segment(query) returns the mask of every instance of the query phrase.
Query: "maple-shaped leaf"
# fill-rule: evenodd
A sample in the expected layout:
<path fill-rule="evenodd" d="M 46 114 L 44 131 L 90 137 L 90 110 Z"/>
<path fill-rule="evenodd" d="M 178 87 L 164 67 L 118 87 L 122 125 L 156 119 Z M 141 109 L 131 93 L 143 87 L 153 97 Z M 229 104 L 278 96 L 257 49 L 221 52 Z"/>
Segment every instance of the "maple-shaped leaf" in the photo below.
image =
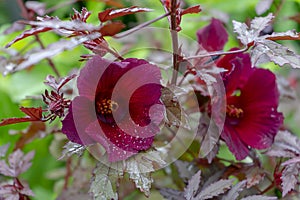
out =
<path fill-rule="evenodd" d="M 197 13 L 201 12 L 201 8 L 200 5 L 195 5 L 197 6 L 193 6 L 188 8 L 181 11 L 181 15 L 190 14 L 199 14 Z"/>
<path fill-rule="evenodd" d="M 245 180 L 240 182 L 239 182 L 230 189 L 227 194 L 222 197 L 222 200 L 236 200 L 238 197 L 241 191 L 246 187 L 246 183 L 247 181 Z"/>
<path fill-rule="evenodd" d="M 238 39 L 243 43 L 241 44 L 247 45 L 252 42 L 257 40 L 258 36 L 259 38 L 260 33 L 263 29 L 269 25 L 274 17 L 272 13 L 271 13 L 264 17 L 257 17 L 252 20 L 251 23 L 250 27 L 249 27 L 244 23 L 243 23 L 233 20 L 234 32 L 236 32 L 238 35 Z"/>
<path fill-rule="evenodd" d="M 0 174 L 2 174 L 6 176 L 15 177 L 19 176 L 19 175 L 27 170 L 31 165 L 31 161 L 34 156 L 34 151 L 28 152 L 25 156 L 24 153 L 19 149 L 10 154 L 8 158 L 8 164 L 3 160 L 0 161 Z"/>
<path fill-rule="evenodd" d="M 251 50 L 251 58 L 252 66 L 263 63 L 271 61 L 280 66 L 288 65 L 294 68 L 300 68 L 300 56 L 288 48 L 284 46 L 273 41 L 274 40 L 290 40 L 288 39 L 298 40 L 300 39 L 300 35 L 294 31 L 288 31 L 284 33 L 273 33 L 270 35 L 260 35 L 261 31 L 271 23 L 274 17 L 271 13 L 265 17 L 257 17 L 251 21 L 251 24 L 249 28 L 245 23 L 234 21 L 233 20 L 234 30 L 238 35 L 238 38 L 244 45 L 249 46 L 253 46 Z"/>
<path fill-rule="evenodd" d="M 187 91 L 184 91 L 183 89 L 176 86 L 170 85 L 170 86 L 163 88 L 161 98 L 164 105 L 166 109 L 166 121 L 169 126 L 182 127 L 184 127 L 188 129 L 190 128 L 188 117 L 183 108 L 180 101 L 179 100 L 183 95 L 187 95 Z"/>
<path fill-rule="evenodd" d="M 25 54 L 23 58 L 20 62 L 21 63 L 9 63 L 6 68 L 6 70 L 4 74 L 12 73 L 18 71 L 23 70 L 39 62 L 44 59 L 52 57 L 66 50 L 70 50 L 83 43 L 90 40 L 93 40 L 101 36 L 101 34 L 96 32 L 83 36 L 74 37 L 69 40 L 62 39 L 57 42 L 53 43 L 49 45 L 44 49 L 41 49 Z"/>
<path fill-rule="evenodd" d="M 141 153 L 134 156 L 126 160 L 126 168 L 125 168 L 129 175 L 129 177 L 135 184 L 136 188 L 137 188 L 142 192 L 144 193 L 146 197 L 149 197 L 150 193 L 151 183 L 152 185 L 153 180 L 151 176 L 151 172 L 153 172 L 156 168 L 160 168 L 166 165 L 166 163 L 163 158 L 166 157 L 164 156 L 162 151 L 158 150 L 149 150 L 145 153 Z"/>
<path fill-rule="evenodd" d="M 135 6 L 134 6 L 127 8 L 115 9 L 109 8 L 111 9 L 106 9 L 106 10 L 99 13 L 98 14 L 98 18 L 101 22 L 105 22 L 109 20 L 111 20 L 115 18 L 123 16 L 140 12 L 148 12 L 152 11 L 152 9 L 146 8 L 142 8 Z"/>
<path fill-rule="evenodd" d="M 56 91 L 59 91 L 61 88 L 62 87 L 77 76 L 76 74 L 74 74 L 64 77 L 60 78 L 57 80 L 54 76 L 50 75 L 47 76 L 44 83 L 52 88 Z"/>
<path fill-rule="evenodd" d="M 16 200 L 25 199 L 29 199 L 29 196 L 35 196 L 33 192 L 29 187 L 27 183 L 22 183 L 17 179 L 16 178 L 12 184 L 5 184 L 0 185 L 0 199 L 3 200 Z"/>
<path fill-rule="evenodd" d="M 37 108 L 32 107 L 30 108 L 20 107 L 20 110 L 27 115 L 27 116 L 19 118 L 14 118 L 2 119 L 0 126 L 2 126 L 19 123 L 24 122 L 42 121 L 43 121 L 43 119 L 42 112 L 43 112 L 41 107 Z"/>
<path fill-rule="evenodd" d="M 82 12 L 79 12 L 75 9 L 73 7 L 74 13 L 71 17 L 72 20 L 80 20 L 78 21 L 86 22 L 90 15 L 91 15 L 91 11 L 90 13 L 84 6 L 81 11 Z"/>
<path fill-rule="evenodd" d="M 26 30 L 21 34 L 19 35 L 6 45 L 6 48 L 10 47 L 13 44 L 21 40 L 30 36 L 37 35 L 40 33 L 46 32 L 51 30 L 53 28 L 45 27 L 34 27 L 36 28 L 32 28 L 28 30 Z"/>
<path fill-rule="evenodd" d="M 283 190 L 282 195 L 285 196 L 286 196 L 287 193 L 295 188 L 297 183 L 298 183 L 300 170 L 300 164 L 299 162 L 297 163 L 293 163 L 285 166 L 284 170 L 283 170 L 281 178 L 282 182 L 282 188 Z"/>
<path fill-rule="evenodd" d="M 192 176 L 190 180 L 189 179 L 187 187 L 184 190 L 184 197 L 188 200 L 194 199 L 195 195 L 196 196 L 200 186 L 201 178 L 201 171 L 199 170 L 196 174 Z"/>
<path fill-rule="evenodd" d="M 192 200 L 196 200 L 201 199 L 201 200 L 210 199 L 213 197 L 218 196 L 221 194 L 223 194 L 232 187 L 232 185 L 234 181 L 234 179 L 230 179 L 224 180 L 226 179 L 222 179 L 218 181 L 213 183 L 205 188 L 201 190 L 201 192 Z"/>
<path fill-rule="evenodd" d="M 211 153 L 210 157 L 210 161 L 212 160 L 214 155 L 217 153 L 218 149 L 217 145 L 218 145 L 220 135 L 223 130 L 224 123 L 225 119 L 225 113 L 222 111 L 225 110 L 225 106 L 223 97 L 226 96 L 224 87 L 220 78 L 221 77 L 217 77 L 217 82 L 213 83 L 210 87 L 213 91 L 210 93 L 211 99 L 211 117 L 206 114 L 202 115 L 199 122 L 199 126 L 198 133 L 200 137 L 201 146 L 200 148 L 199 157 L 203 158 L 207 156 Z"/>
<path fill-rule="evenodd" d="M 277 40 L 300 40 L 300 33 L 298 33 L 294 30 L 289 30 L 285 32 L 274 32 L 270 35 L 266 35 L 261 37 L 266 39 L 270 40 L 274 40 L 272 41 Z"/>
<path fill-rule="evenodd" d="M 79 144 L 71 142 L 70 140 L 66 145 L 63 146 L 64 150 L 62 152 L 62 156 L 58 159 L 60 160 L 66 157 L 68 158 L 69 157 L 75 154 L 78 154 L 76 155 L 81 156 L 86 149 L 86 146 L 83 146 Z"/>
<path fill-rule="evenodd" d="M 283 166 L 292 165 L 290 164 L 300 163 L 300 156 L 298 156 L 293 158 L 292 158 L 286 161 L 281 164 Z"/>
<path fill-rule="evenodd" d="M 290 132 L 286 130 L 284 131 L 279 131 L 276 136 L 273 145 L 270 147 L 272 148 L 265 153 L 269 156 L 291 158 L 295 157 L 299 155 L 300 155 L 300 139 L 296 136 L 290 133 Z"/>
<path fill-rule="evenodd" d="M 99 162 L 93 172 L 93 179 L 92 177 L 89 193 L 93 194 L 93 199 L 95 200 L 114 199 L 118 199 L 118 195 L 113 189 L 113 184 L 115 184 L 117 179 L 118 172 L 114 169 L 107 165 L 100 162 Z"/>
<path fill-rule="evenodd" d="M 253 196 L 248 196 L 241 199 L 242 200 L 277 200 L 277 197 L 266 196 L 262 195 L 251 195 Z"/>
<path fill-rule="evenodd" d="M 271 61 L 280 66 L 288 65 L 294 68 L 299 68 L 300 66 L 300 56 L 288 48 L 282 45 L 270 40 L 263 39 L 259 39 L 254 47 L 251 52 L 251 59 L 252 65 L 259 64 Z"/>

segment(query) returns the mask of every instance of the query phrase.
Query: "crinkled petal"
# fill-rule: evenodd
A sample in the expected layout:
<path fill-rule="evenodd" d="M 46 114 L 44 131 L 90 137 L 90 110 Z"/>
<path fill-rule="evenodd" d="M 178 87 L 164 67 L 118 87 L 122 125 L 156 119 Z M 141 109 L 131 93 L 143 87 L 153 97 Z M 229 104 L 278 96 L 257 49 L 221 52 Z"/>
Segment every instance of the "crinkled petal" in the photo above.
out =
<path fill-rule="evenodd" d="M 139 151 L 146 150 L 150 148 L 153 142 L 153 136 L 149 137 L 144 137 L 132 136 L 137 133 L 130 134 L 126 133 L 122 130 L 116 125 L 111 125 L 103 123 L 98 121 L 91 124 L 89 126 L 86 130 L 90 136 L 96 141 L 103 145 L 106 150 L 108 154 L 109 161 L 112 162 L 123 160 L 139 152 Z"/>
<path fill-rule="evenodd" d="M 224 129 L 221 135 L 221 138 L 224 140 L 228 147 L 231 152 L 233 153 L 237 160 L 241 160 L 247 157 L 249 153 L 249 150 L 247 146 L 240 138 L 240 133 L 237 132 L 233 126 L 227 124 L 227 126 L 225 123 Z"/>
<path fill-rule="evenodd" d="M 79 76 L 77 80 L 77 86 L 79 91 L 79 95 L 84 96 L 92 100 L 94 100 L 97 87 L 98 83 L 104 72 L 106 68 L 110 65 L 111 61 L 105 59 L 97 55 L 96 55 L 86 63 L 86 64 L 81 70 Z"/>
<path fill-rule="evenodd" d="M 232 54 L 226 55 L 221 59 L 217 62 L 217 66 L 229 70 L 223 74 L 224 84 L 226 88 L 226 92 L 229 96 L 230 95 L 236 90 L 242 88 L 247 82 L 254 70 L 255 69 L 251 67 L 251 62 L 249 54 L 240 53 L 236 54 Z M 234 48 L 229 51 L 237 50 L 237 48 Z"/>
<path fill-rule="evenodd" d="M 96 115 L 95 116 L 95 111 L 93 103 L 88 99 L 84 97 L 78 96 L 80 97 L 77 97 L 73 100 L 71 106 L 70 104 L 69 112 L 65 118 L 62 122 L 62 132 L 67 136 L 70 141 L 83 145 L 94 143 L 94 142 L 85 132 L 86 127 L 93 121 Z"/>
<path fill-rule="evenodd" d="M 145 126 L 149 124 L 151 120 L 149 112 L 151 108 L 154 109 L 153 112 L 158 113 L 163 113 L 164 106 L 153 106 L 156 105 L 161 104 L 159 100 L 161 95 L 161 87 L 162 86 L 158 85 L 149 84 L 141 87 L 137 89 L 131 97 L 130 100 L 129 105 L 130 115 L 135 123 L 139 124 L 141 126 Z M 164 116 L 161 116 L 161 121 L 163 117 Z M 163 110 L 158 110 L 161 109 Z"/>
<path fill-rule="evenodd" d="M 213 18 L 210 24 L 207 26 L 197 31 L 198 43 L 201 44 L 204 49 L 208 51 L 217 51 L 222 50 L 224 46 L 228 40 L 228 36 L 227 32 L 222 23 L 220 20 L 216 19 Z"/>
<path fill-rule="evenodd" d="M 161 94 L 161 88 L 160 81 L 161 77 L 159 68 L 142 60 L 132 59 L 127 59 L 123 62 L 129 62 L 128 66 L 132 67 L 123 76 L 119 78 L 113 90 L 111 99 L 117 102 L 121 105 L 121 109 L 117 109 L 114 114 L 116 123 L 122 121 L 122 118 L 118 118 L 119 116 L 123 117 L 122 113 L 129 113 L 135 122 L 141 125 L 150 123 L 148 111 L 153 105 L 158 104 Z"/>
<path fill-rule="evenodd" d="M 283 117 L 282 113 L 277 112 L 278 102 L 279 95 L 276 83 L 276 78 L 274 74 L 268 70 L 262 69 L 256 69 L 241 92 L 241 100 L 243 109 L 245 114 L 243 119 L 237 128 L 241 138 L 245 143 L 254 148 L 261 149 L 270 147 L 273 142 L 275 136 L 281 125 L 282 125 Z"/>
<path fill-rule="evenodd" d="M 109 140 L 104 134 L 104 133 L 98 121 L 95 121 L 89 125 L 86 130 L 86 132 L 100 144 L 105 148 L 107 153 L 109 162 L 115 162 L 123 160 L 125 160 L 131 156 L 139 152 L 137 151 L 130 151 L 120 148 Z"/>

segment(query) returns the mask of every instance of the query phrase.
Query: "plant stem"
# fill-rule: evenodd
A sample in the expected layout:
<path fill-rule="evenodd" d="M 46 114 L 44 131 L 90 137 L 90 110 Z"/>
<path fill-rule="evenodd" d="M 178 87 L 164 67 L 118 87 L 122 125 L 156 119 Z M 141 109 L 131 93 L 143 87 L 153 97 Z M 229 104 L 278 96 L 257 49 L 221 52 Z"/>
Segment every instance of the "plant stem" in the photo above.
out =
<path fill-rule="evenodd" d="M 226 52 L 220 51 L 210 52 L 205 54 L 201 54 L 197 55 L 184 58 L 184 60 L 188 60 L 207 57 L 213 56 L 226 55 L 240 53 L 242 53 L 248 50 L 251 46 L 247 46 L 242 49 L 231 51 Z"/>
<path fill-rule="evenodd" d="M 26 7 L 23 1 L 21 0 L 17 0 L 17 2 L 21 10 L 21 13 L 22 17 L 23 17 L 28 20 L 32 20 L 28 14 L 27 8 Z M 60 76 L 60 75 L 52 60 L 49 58 L 47 58 L 47 60 L 50 66 L 54 72 L 59 78 Z M 35 35 L 35 39 L 39 44 L 42 49 L 45 49 L 45 47 L 40 39 L 38 35 Z"/>
<path fill-rule="evenodd" d="M 59 76 L 60 78 L 60 73 L 58 71 L 55 65 L 51 59 L 50 58 L 46 58 L 46 59 L 48 62 L 48 63 L 58 78 Z M 35 38 L 36 40 L 39 44 L 42 49 L 45 49 L 45 47 L 41 40 L 40 39 L 38 35 L 35 35 Z"/>
<path fill-rule="evenodd" d="M 171 83 L 172 84 L 176 85 L 176 83 L 178 75 L 179 66 L 178 57 L 178 35 L 176 30 L 177 26 L 176 18 L 177 0 L 172 0 L 171 3 L 171 24 L 171 36 L 172 40 L 173 56 L 173 71 Z"/>
<path fill-rule="evenodd" d="M 135 32 L 147 26 L 148 26 L 153 23 L 170 15 L 170 13 L 164 13 L 166 14 L 162 15 L 161 16 L 146 22 L 134 27 L 134 28 L 128 30 L 118 34 L 117 34 L 112 37 L 117 39 L 122 38 Z"/>

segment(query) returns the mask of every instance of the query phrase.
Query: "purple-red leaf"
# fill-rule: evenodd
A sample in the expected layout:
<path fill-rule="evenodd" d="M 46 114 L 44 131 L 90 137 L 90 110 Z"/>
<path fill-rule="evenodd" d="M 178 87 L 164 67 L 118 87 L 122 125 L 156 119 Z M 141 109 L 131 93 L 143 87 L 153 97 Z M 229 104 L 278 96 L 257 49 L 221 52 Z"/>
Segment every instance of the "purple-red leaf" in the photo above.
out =
<path fill-rule="evenodd" d="M 122 22 L 112 22 L 114 23 L 105 24 L 104 27 L 103 25 L 99 31 L 100 32 L 102 36 L 112 36 L 120 32 L 125 26 Z"/>
<path fill-rule="evenodd" d="M 72 16 L 71 17 L 72 20 L 78 20 L 83 22 L 87 22 L 86 21 L 91 14 L 91 12 L 89 12 L 85 7 L 83 8 L 82 8 L 81 12 L 79 12 L 75 9 L 73 9 L 74 11 L 74 15 Z"/>
<path fill-rule="evenodd" d="M 8 63 L 5 71 L 4 74 L 6 74 L 22 70 L 27 68 L 41 61 L 42 59 L 49 58 L 58 54 L 64 51 L 73 49 L 75 47 L 87 41 L 93 40 L 100 37 L 102 35 L 99 33 L 95 32 L 90 34 L 82 36 L 74 37 L 69 40 L 66 40 L 62 39 L 57 42 L 53 43 L 49 45 L 44 49 L 40 49 L 29 53 L 23 56 L 25 57 L 17 63 Z"/>
<path fill-rule="evenodd" d="M 123 16 L 140 12 L 147 12 L 152 11 L 151 9 L 147 8 L 140 8 L 136 6 L 131 6 L 133 7 L 119 9 L 113 10 L 115 9 L 106 9 L 105 11 L 98 13 L 98 17 L 101 22 L 103 22 L 119 17 Z"/>
<path fill-rule="evenodd" d="M 30 108 L 21 107 L 20 109 L 23 113 L 27 114 L 27 116 L 19 118 L 13 118 L 3 119 L 1 123 L 0 122 L 0 126 L 3 126 L 13 124 L 24 122 L 41 121 L 43 121 L 42 113 L 42 109 L 41 107 L 37 108 L 32 107 Z"/>
<path fill-rule="evenodd" d="M 10 47 L 10 46 L 18 41 L 30 36 L 36 35 L 43 32 L 48 32 L 46 31 L 52 30 L 52 28 L 46 27 L 35 27 L 37 28 L 33 28 L 29 30 L 25 30 L 23 33 L 18 36 L 13 40 L 10 42 L 5 46 L 6 48 Z"/>
<path fill-rule="evenodd" d="M 53 88 L 55 91 L 59 91 L 61 87 L 62 87 L 66 84 L 71 80 L 77 76 L 78 75 L 75 74 L 61 78 L 57 80 L 56 79 L 54 76 L 50 75 L 49 74 L 46 78 L 46 81 L 44 83 L 49 86 Z"/>
<path fill-rule="evenodd" d="M 201 12 L 201 10 L 200 5 L 195 5 L 197 6 L 193 6 L 183 10 L 181 13 L 181 15 L 190 14 L 196 14 L 200 12 Z"/>
<path fill-rule="evenodd" d="M 283 170 L 281 180 L 282 180 L 282 184 L 283 192 L 282 191 L 283 198 L 289 192 L 294 189 L 298 181 L 299 174 L 300 170 L 300 163 L 293 163 L 295 164 L 287 165 L 285 169 Z"/>
<path fill-rule="evenodd" d="M 32 151 L 28 153 L 25 155 L 24 154 L 21 150 L 18 149 L 8 156 L 8 164 L 3 160 L 0 161 L 0 174 L 2 174 L 6 176 L 15 177 L 20 176 L 18 175 L 26 171 L 31 165 L 31 161 L 34 156 L 34 151 Z"/>
<path fill-rule="evenodd" d="M 300 33 L 295 32 L 295 30 L 287 30 L 289 31 L 278 33 L 274 33 L 271 35 L 266 35 L 266 39 L 271 40 L 300 40 Z"/>
<path fill-rule="evenodd" d="M 44 122 L 38 121 L 36 122 L 32 122 L 30 126 L 25 130 L 18 132 L 12 134 L 21 134 L 21 135 L 20 139 L 16 142 L 14 149 L 23 149 L 23 148 L 26 144 L 30 142 L 34 139 L 43 134 L 45 134 L 46 128 L 46 126 Z"/>

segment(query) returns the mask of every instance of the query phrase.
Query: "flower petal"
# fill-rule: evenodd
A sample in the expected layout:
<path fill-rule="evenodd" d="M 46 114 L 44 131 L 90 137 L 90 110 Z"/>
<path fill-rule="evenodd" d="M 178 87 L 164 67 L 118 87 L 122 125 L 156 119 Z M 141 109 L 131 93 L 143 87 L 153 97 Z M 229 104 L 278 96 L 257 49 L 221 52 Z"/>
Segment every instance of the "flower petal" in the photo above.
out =
<path fill-rule="evenodd" d="M 253 147 L 258 149 L 262 149 L 270 147 L 273 142 L 275 136 L 281 125 L 282 125 L 283 117 L 282 113 L 277 112 L 278 102 L 279 95 L 276 83 L 276 78 L 274 74 L 268 70 L 262 69 L 255 69 L 255 70 L 245 86 L 242 90 L 241 95 L 241 100 L 243 109 L 245 114 L 244 118 L 241 122 L 237 128 L 240 134 L 241 139 L 247 144 Z"/>
<path fill-rule="evenodd" d="M 204 49 L 208 51 L 217 51 L 222 50 L 225 44 L 228 40 L 228 36 L 227 32 L 222 23 L 220 20 L 216 19 L 213 18 L 210 24 L 207 26 L 197 31 L 198 43 L 201 44 Z"/>
<path fill-rule="evenodd" d="M 104 146 L 108 154 L 109 161 L 112 162 L 123 160 L 133 155 L 138 153 L 139 151 L 146 150 L 150 148 L 153 142 L 153 136 L 147 137 L 139 137 L 139 135 L 147 135 L 137 131 L 132 134 L 128 134 L 122 130 L 116 125 L 111 125 L 103 123 L 99 121 L 91 123 L 87 128 L 86 131 L 90 137 Z M 133 135 L 138 133 L 138 135 L 136 136 Z"/>
<path fill-rule="evenodd" d="M 92 100 L 94 100 L 95 95 L 98 83 L 104 72 L 106 68 L 110 65 L 111 61 L 104 59 L 100 56 L 96 55 L 86 63 L 85 67 L 81 68 L 80 74 L 77 80 L 77 85 L 79 92 L 80 96 L 85 96 Z"/>
<path fill-rule="evenodd" d="M 223 74 L 224 84 L 226 88 L 226 93 L 230 96 L 235 90 L 240 89 L 246 84 L 249 78 L 254 70 L 255 69 L 251 67 L 251 62 L 249 54 L 240 53 L 236 54 L 232 54 L 226 55 L 221 59 L 217 62 L 217 66 L 229 70 Z M 230 50 L 237 50 L 237 48 L 234 48 Z"/>
<path fill-rule="evenodd" d="M 73 100 L 71 106 L 70 104 L 69 112 L 65 118 L 62 122 L 63 126 L 62 128 L 62 132 L 67 135 L 68 139 L 73 142 L 84 145 L 95 143 L 85 132 L 86 127 L 93 121 L 93 115 L 95 118 L 95 111 L 93 103 L 88 99 L 84 97 L 77 97 Z"/>
<path fill-rule="evenodd" d="M 225 142 L 229 148 L 229 150 L 233 153 L 237 160 L 241 160 L 247 157 L 249 153 L 249 149 L 248 149 L 246 144 L 240 139 L 239 134 L 235 129 L 233 126 L 225 124 L 224 129 L 221 135 L 222 138 Z"/>
<path fill-rule="evenodd" d="M 109 162 L 115 162 L 119 161 L 124 160 L 137 153 L 137 151 L 128 151 L 120 148 L 114 144 L 105 136 L 103 131 L 102 130 L 98 121 L 94 121 L 94 122 L 89 124 L 89 125 L 86 129 L 86 131 L 91 137 L 105 148 L 107 153 Z"/>
<path fill-rule="evenodd" d="M 141 126 L 145 126 L 149 124 L 151 120 L 150 117 L 149 112 L 151 107 L 156 104 L 161 104 L 159 100 L 161 95 L 161 87 L 162 86 L 158 85 L 149 84 L 141 87 L 137 89 L 131 97 L 130 99 L 129 106 L 130 114 L 134 122 L 140 125 Z M 159 109 L 163 109 L 163 106 L 158 106 L 160 107 L 155 107 L 155 113 L 162 113 L 162 110 L 157 110 Z M 163 117 L 164 116 L 161 116 L 161 121 Z"/>

